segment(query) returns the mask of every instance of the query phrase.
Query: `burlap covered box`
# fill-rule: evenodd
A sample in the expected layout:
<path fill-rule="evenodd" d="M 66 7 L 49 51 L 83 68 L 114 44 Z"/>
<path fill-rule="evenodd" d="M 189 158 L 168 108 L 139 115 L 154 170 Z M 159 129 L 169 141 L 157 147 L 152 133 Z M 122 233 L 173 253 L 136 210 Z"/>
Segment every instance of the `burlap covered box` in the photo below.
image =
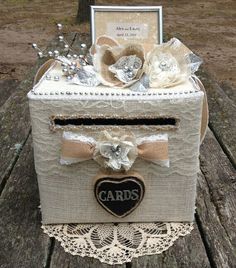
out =
<path fill-rule="evenodd" d="M 38 179 L 43 223 L 79 223 L 102 222 L 137 222 L 170 221 L 192 221 L 194 217 L 197 174 L 199 170 L 199 148 L 201 136 L 205 129 L 206 119 L 202 118 L 203 111 L 204 93 L 198 85 L 190 80 L 180 85 L 164 89 L 150 89 L 146 92 L 133 92 L 128 89 L 110 88 L 102 86 L 91 88 L 69 84 L 64 77 L 57 81 L 44 79 L 49 72 L 51 77 L 57 76 L 60 70 L 55 66 L 51 66 L 43 75 L 40 80 L 28 94 L 32 124 L 35 166 Z M 130 171 L 138 172 L 143 177 L 145 185 L 145 194 L 142 201 L 134 211 L 125 217 L 120 218 L 110 214 L 97 202 L 94 193 L 94 179 L 99 172 L 100 167 L 96 161 L 90 160 L 72 165 L 60 165 L 60 156 L 63 131 L 68 131 L 96 139 L 103 129 L 110 131 L 115 129 L 132 131 L 136 137 L 157 134 L 168 134 L 169 167 L 157 165 L 137 157 Z M 42 73 L 46 70 L 40 69 Z"/>

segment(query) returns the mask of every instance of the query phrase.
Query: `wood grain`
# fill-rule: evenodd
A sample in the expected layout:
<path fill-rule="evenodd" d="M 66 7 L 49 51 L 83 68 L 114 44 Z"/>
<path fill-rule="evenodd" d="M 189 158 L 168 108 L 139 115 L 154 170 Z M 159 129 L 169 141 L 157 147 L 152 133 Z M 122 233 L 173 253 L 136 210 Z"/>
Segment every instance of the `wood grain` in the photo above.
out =
<path fill-rule="evenodd" d="M 201 69 L 198 74 L 204 85 L 205 86 L 208 98 L 209 109 L 210 113 L 209 122 L 210 127 L 217 139 L 235 167 L 236 167 L 236 109 L 236 105 L 232 98 L 230 98 L 218 84 L 215 80 L 212 79 L 208 72 L 202 69 Z"/>
<path fill-rule="evenodd" d="M 191 268 L 206 268 L 211 267 L 207 257 L 204 246 L 202 242 L 201 237 L 199 233 L 198 228 L 195 223 L 194 229 L 191 234 L 184 237 L 180 237 L 177 241 L 175 241 L 174 245 L 166 251 L 161 254 L 157 255 L 145 256 L 134 259 L 131 264 L 131 268 Z"/>
<path fill-rule="evenodd" d="M 228 81 L 223 81 L 219 84 L 220 86 L 228 97 L 235 103 L 236 103 L 236 90 L 232 83 Z"/>
<path fill-rule="evenodd" d="M 3 189 L 6 182 L 15 164 L 24 145 L 26 140 L 29 135 L 31 127 L 30 124 L 30 119 L 27 96 L 28 91 L 32 88 L 34 76 L 37 71 L 39 67 L 45 60 L 39 60 L 36 64 L 27 75 L 25 80 L 21 82 L 18 88 L 14 92 L 0 108 L 0 146 L 1 150 L 0 159 L 0 194 Z M 57 42 L 55 38 L 49 43 L 48 49 L 55 47 Z M 71 34 L 66 37 L 68 41 L 72 43 L 74 38 L 75 34 Z"/>
<path fill-rule="evenodd" d="M 205 241 L 206 247 L 212 262 L 217 267 L 235 267 L 236 261 L 236 197 L 236 173 L 232 165 L 218 143 L 210 130 L 209 129 L 201 148 L 201 169 L 203 174 L 199 176 L 198 185 L 197 206 L 198 222 L 202 231 L 202 235 Z"/>
<path fill-rule="evenodd" d="M 29 112 L 26 94 L 30 86 L 29 80 L 21 83 L 20 87 L 0 108 L 0 146 L 1 150 L 0 159 L 0 193 L 3 188 L 6 181 L 11 171 L 26 140 L 28 136 L 30 131 Z"/>
<path fill-rule="evenodd" d="M 0 250 L 0 267 L 3 268 L 24 268 L 28 267 L 32 268 L 45 267 L 47 260 L 48 249 L 50 245 L 50 240 L 48 236 L 43 234 L 41 227 L 41 218 L 40 211 L 38 207 L 40 203 L 39 198 L 35 171 L 34 170 L 32 143 L 32 140 L 30 136 L 12 172 L 2 193 L 0 201 Z"/>
<path fill-rule="evenodd" d="M 16 91 L 19 84 L 19 81 L 11 79 L 6 79 L 8 80 L 1 80 L 0 83 L 0 96 L 1 94 L 0 103 L 0 107 L 4 104 L 6 100 L 10 97 L 12 93 Z"/>

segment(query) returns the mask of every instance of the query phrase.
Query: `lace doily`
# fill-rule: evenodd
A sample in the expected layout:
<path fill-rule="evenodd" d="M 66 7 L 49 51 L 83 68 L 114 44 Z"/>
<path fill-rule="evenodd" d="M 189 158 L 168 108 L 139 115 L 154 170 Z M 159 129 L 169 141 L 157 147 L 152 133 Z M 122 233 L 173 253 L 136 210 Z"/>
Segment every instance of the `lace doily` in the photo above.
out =
<path fill-rule="evenodd" d="M 120 223 L 118 224 L 74 224 L 52 225 L 43 225 L 42 227 L 43 231 L 51 237 L 55 237 L 61 244 L 65 251 L 75 255 L 93 257 L 98 259 L 102 262 L 110 264 L 121 264 L 127 262 L 131 262 L 132 258 L 146 255 L 159 254 L 168 249 L 180 236 L 184 236 L 190 233 L 193 228 L 193 223 Z"/>

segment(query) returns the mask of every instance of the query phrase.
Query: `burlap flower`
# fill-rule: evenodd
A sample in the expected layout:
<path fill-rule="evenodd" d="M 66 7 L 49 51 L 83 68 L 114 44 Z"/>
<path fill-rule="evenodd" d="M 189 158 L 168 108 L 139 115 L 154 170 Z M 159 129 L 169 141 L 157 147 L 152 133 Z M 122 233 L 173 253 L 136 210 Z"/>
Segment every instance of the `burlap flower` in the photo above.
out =
<path fill-rule="evenodd" d="M 144 68 L 145 72 L 149 78 L 149 86 L 158 88 L 163 87 L 169 87 L 174 86 L 183 82 L 191 76 L 198 68 L 202 62 L 200 58 L 192 53 L 190 50 L 177 39 L 173 38 L 168 42 L 157 46 L 147 54 L 146 60 Z"/>
<path fill-rule="evenodd" d="M 119 45 L 112 39 L 108 37 L 101 37 L 97 40 L 97 44 L 92 49 L 94 54 L 93 63 L 95 69 L 98 73 L 102 84 L 112 87 L 128 87 L 133 84 L 140 79 L 143 73 L 144 55 L 144 50 L 141 45 L 131 44 L 123 45 Z M 101 39 L 103 40 L 101 45 Z"/>
<path fill-rule="evenodd" d="M 102 166 L 106 168 L 110 168 L 115 171 L 125 170 L 126 171 L 130 169 L 135 160 L 137 156 L 137 147 L 135 141 L 135 136 L 131 133 L 114 132 L 110 133 L 107 131 L 103 131 L 100 136 L 97 142 L 93 158 L 96 161 Z"/>

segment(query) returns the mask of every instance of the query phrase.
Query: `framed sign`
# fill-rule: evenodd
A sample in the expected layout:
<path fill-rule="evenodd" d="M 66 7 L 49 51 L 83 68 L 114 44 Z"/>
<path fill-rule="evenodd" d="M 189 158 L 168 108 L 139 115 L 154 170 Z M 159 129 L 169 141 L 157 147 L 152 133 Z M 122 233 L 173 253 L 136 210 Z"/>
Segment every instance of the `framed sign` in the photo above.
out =
<path fill-rule="evenodd" d="M 95 6 L 91 6 L 91 20 L 92 42 L 94 43 L 97 37 L 102 35 L 106 35 L 111 37 L 115 39 L 121 44 L 129 42 L 136 42 L 146 44 L 161 44 L 163 40 L 163 33 L 162 10 L 162 6 Z"/>

